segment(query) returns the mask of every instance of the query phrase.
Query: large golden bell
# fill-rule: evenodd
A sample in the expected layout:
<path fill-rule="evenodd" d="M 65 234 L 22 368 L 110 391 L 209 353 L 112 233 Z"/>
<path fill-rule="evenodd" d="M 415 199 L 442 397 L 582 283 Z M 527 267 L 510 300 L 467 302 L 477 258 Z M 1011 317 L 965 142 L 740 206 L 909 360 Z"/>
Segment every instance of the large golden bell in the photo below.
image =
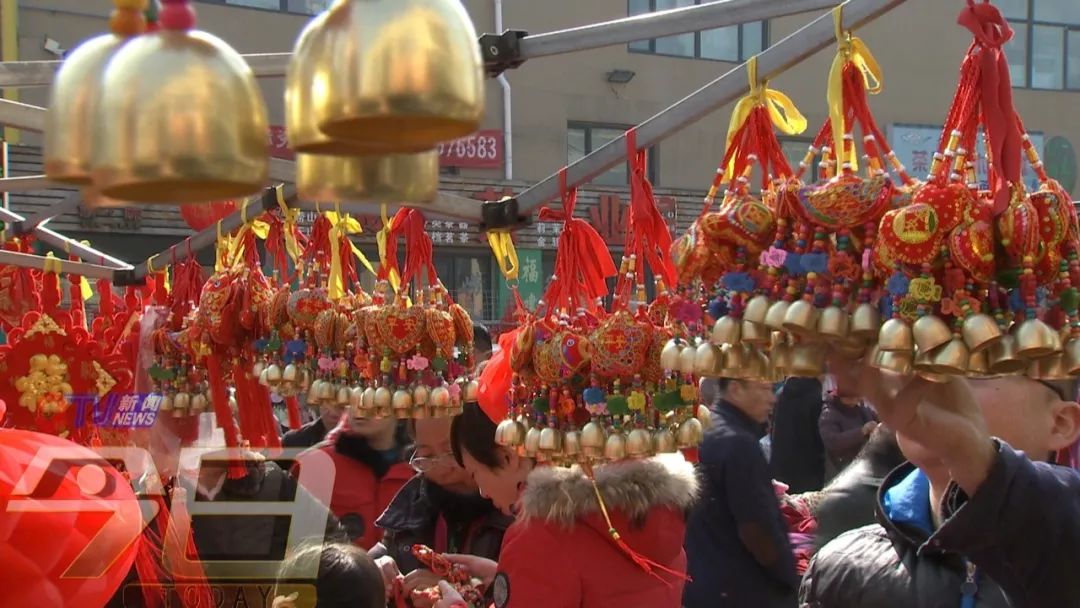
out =
<path fill-rule="evenodd" d="M 744 310 L 743 315 L 744 321 L 759 324 L 764 324 L 768 311 L 772 304 L 766 296 L 762 295 L 757 295 L 748 301 Z"/>
<path fill-rule="evenodd" d="M 714 375 L 717 369 L 722 368 L 724 360 L 724 355 L 721 347 L 708 343 L 702 343 L 696 348 L 694 367 L 694 374 L 700 376 L 710 377 Z"/>
<path fill-rule="evenodd" d="M 764 325 L 744 319 L 741 326 L 741 338 L 742 342 L 753 345 L 761 346 L 768 345 L 771 337 L 769 329 Z"/>
<path fill-rule="evenodd" d="M 967 372 L 970 356 L 970 352 L 962 338 L 956 336 L 945 345 L 931 354 L 931 365 L 933 373 L 952 375 L 961 375 Z"/>
<path fill-rule="evenodd" d="M 418 153 L 381 156 L 349 157 L 322 155 L 298 154 L 296 161 L 296 182 L 298 195 L 303 199 L 322 202 L 361 201 L 419 203 L 431 202 L 436 197 L 438 188 L 438 156 L 435 151 Z"/>
<path fill-rule="evenodd" d="M 914 342 L 911 326 L 899 318 L 889 318 L 881 327 L 878 334 L 878 345 L 881 351 L 892 351 L 910 353 L 914 347 Z"/>
<path fill-rule="evenodd" d="M 1027 367 L 1026 361 L 1017 354 L 1016 338 L 1012 335 L 1006 334 L 988 350 L 990 369 L 991 373 L 997 375 L 1022 373 Z"/>
<path fill-rule="evenodd" d="M 710 339 L 713 344 L 719 345 L 740 343 L 741 337 L 741 325 L 738 319 L 725 315 L 716 321 L 713 328 Z"/>
<path fill-rule="evenodd" d="M 1073 377 L 1080 376 L 1080 340 L 1073 338 L 1069 338 L 1065 343 L 1063 355 L 1064 359 L 1063 363 L 1068 374 Z"/>
<path fill-rule="evenodd" d="M 319 129 L 319 125 L 325 118 L 325 104 L 334 85 L 332 71 L 335 59 L 336 44 L 342 44 L 334 38 L 342 34 L 349 13 L 339 4 L 311 20 L 301 32 L 294 47 L 285 77 L 285 126 L 290 146 L 298 153 L 355 156 L 370 154 L 384 154 L 394 151 L 393 147 L 332 139 Z M 423 151 L 424 147 L 417 147 L 414 152 Z M 331 27 L 326 26 L 328 21 L 333 22 Z"/>
<path fill-rule="evenodd" d="M 881 327 L 881 321 L 880 314 L 877 308 L 871 304 L 867 303 L 863 303 L 858 305 L 852 314 L 849 334 L 855 337 L 868 341 L 875 340 Z"/>
<path fill-rule="evenodd" d="M 76 47 L 61 65 L 52 84 L 44 131 L 44 170 L 47 177 L 53 181 L 86 186 L 91 183 L 91 161 L 97 152 L 93 137 L 93 128 L 97 119 L 96 110 L 101 94 L 102 75 L 107 62 L 128 39 L 111 33 L 90 39 Z"/>
<path fill-rule="evenodd" d="M 1002 338 L 1002 332 L 994 318 L 984 313 L 977 313 L 966 318 L 962 325 L 962 334 L 965 342 L 971 352 L 978 352 L 988 348 Z"/>
<path fill-rule="evenodd" d="M 808 337 L 816 337 L 817 322 L 819 314 L 819 310 L 813 306 L 813 304 L 803 299 L 801 299 L 792 303 L 786 310 L 783 323 L 783 329 L 793 334 Z"/>
<path fill-rule="evenodd" d="M 1054 354 L 1055 344 L 1054 330 L 1044 322 L 1038 319 L 1027 319 L 1018 326 L 1014 333 L 1016 340 L 1016 356 L 1027 359 L 1034 359 Z"/>
<path fill-rule="evenodd" d="M 764 324 L 771 329 L 776 330 L 785 330 L 784 325 L 784 321 L 787 311 L 790 306 L 789 302 L 782 300 L 778 300 L 771 305 L 768 310 L 765 317 Z"/>
<path fill-rule="evenodd" d="M 824 350 L 821 346 L 812 344 L 798 344 L 793 349 L 790 368 L 787 370 L 792 376 L 803 377 L 818 377 L 824 373 L 825 361 L 825 355 Z"/>
<path fill-rule="evenodd" d="M 917 319 L 912 326 L 912 332 L 915 343 L 920 352 L 928 353 L 952 340 L 952 332 L 948 325 L 938 316 L 931 314 L 927 314 Z"/>
<path fill-rule="evenodd" d="M 819 316 L 817 326 L 817 332 L 823 339 L 836 341 L 846 339 L 849 334 L 850 319 L 848 313 L 839 307 L 831 305 L 822 310 Z"/>
<path fill-rule="evenodd" d="M 268 179 L 267 110 L 252 70 L 238 53 L 222 40 L 206 32 L 163 30 L 132 39 L 112 57 L 105 69 L 94 128 L 95 152 L 91 162 L 92 178 L 102 195 L 116 199 L 153 203 L 187 203 L 243 197 L 260 191 Z"/>
<path fill-rule="evenodd" d="M 332 139 L 397 146 L 398 151 L 433 147 L 438 143 L 467 135 L 477 129 L 484 110 L 484 80 L 477 36 L 470 18 L 458 0 L 349 0 L 334 8 L 335 15 L 322 26 L 333 31 L 333 48 L 326 66 L 329 86 L 326 94 L 324 119 L 319 126 Z"/>

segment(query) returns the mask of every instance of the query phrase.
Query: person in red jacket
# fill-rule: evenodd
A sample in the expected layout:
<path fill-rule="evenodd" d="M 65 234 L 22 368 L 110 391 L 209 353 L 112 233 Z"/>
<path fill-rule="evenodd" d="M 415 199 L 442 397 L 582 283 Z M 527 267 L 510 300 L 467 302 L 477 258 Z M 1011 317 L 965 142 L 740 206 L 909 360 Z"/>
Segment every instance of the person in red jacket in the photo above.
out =
<path fill-rule="evenodd" d="M 506 532 L 498 563 L 474 556 L 448 556 L 450 560 L 462 564 L 486 583 L 495 608 L 609 608 L 622 607 L 679 608 L 686 570 L 686 557 L 682 545 L 686 513 L 698 491 L 693 466 L 678 454 L 606 464 L 595 468 L 595 486 L 580 467 L 566 468 L 541 466 L 494 441 L 496 426 L 476 404 L 467 404 L 451 426 L 451 444 L 456 459 L 474 476 L 483 495 L 516 520 Z M 441 606 L 455 606 L 460 600 L 443 585 Z"/>
<path fill-rule="evenodd" d="M 393 418 L 376 419 L 362 418 L 350 414 L 343 417 L 339 425 L 329 433 L 324 441 L 301 453 L 296 460 L 300 483 L 328 483 L 332 474 L 333 484 L 330 508 L 355 544 L 368 550 L 382 539 L 382 532 L 374 523 L 400 489 L 414 474 L 406 459 L 406 448 L 409 442 L 403 427 Z M 304 474 L 303 469 L 306 465 L 316 469 L 317 473 Z M 315 482 L 304 482 L 311 478 Z"/>

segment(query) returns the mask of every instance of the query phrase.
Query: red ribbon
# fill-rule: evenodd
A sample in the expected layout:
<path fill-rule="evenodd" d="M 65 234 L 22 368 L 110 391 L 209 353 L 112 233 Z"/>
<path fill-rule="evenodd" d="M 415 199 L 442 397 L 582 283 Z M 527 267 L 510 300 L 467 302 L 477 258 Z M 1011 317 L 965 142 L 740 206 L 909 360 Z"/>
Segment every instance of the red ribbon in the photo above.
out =
<path fill-rule="evenodd" d="M 404 236 L 406 255 L 404 268 L 401 272 L 401 285 L 406 286 L 415 278 L 418 284 L 421 277 L 426 275 L 428 286 L 435 285 L 438 279 L 433 263 L 433 248 L 432 239 L 427 233 L 423 213 L 415 209 L 401 208 L 392 219 L 386 245 L 386 268 L 380 268 L 380 275 L 385 275 L 392 268 L 397 270 L 397 237 Z"/>
<path fill-rule="evenodd" d="M 626 132 L 627 155 L 630 160 L 630 207 L 626 240 L 627 251 L 637 256 L 640 264 L 648 263 L 650 269 L 669 286 L 675 286 L 677 282 L 676 273 L 670 252 L 672 241 L 670 230 L 663 215 L 657 206 L 652 186 L 647 177 L 648 158 L 646 149 L 637 150 L 636 141 L 636 129 L 631 129 Z M 644 272 L 638 271 L 639 284 L 644 276 Z"/>
<path fill-rule="evenodd" d="M 1021 137 L 1016 123 L 1007 58 L 1001 47 L 1013 37 L 1013 31 L 998 9 L 987 1 L 977 4 L 972 0 L 968 0 L 966 8 L 959 14 L 958 23 L 972 32 L 974 39 L 967 56 L 976 56 L 979 70 L 978 86 L 980 97 L 983 122 L 991 161 L 989 181 L 994 201 L 994 215 L 1002 213 L 1008 206 L 1011 195 L 1010 184 L 1018 184 L 1021 179 Z"/>
<path fill-rule="evenodd" d="M 596 306 L 595 301 L 608 294 L 607 278 L 615 276 L 618 272 L 608 250 L 606 242 L 587 221 L 573 216 L 577 200 L 577 190 L 566 188 L 566 168 L 560 172 L 560 183 L 562 194 L 562 211 L 544 207 L 539 212 L 539 221 L 563 221 L 563 226 L 556 254 L 554 277 L 543 297 L 551 310 L 564 307 L 571 311 L 581 307 L 591 310 Z"/>

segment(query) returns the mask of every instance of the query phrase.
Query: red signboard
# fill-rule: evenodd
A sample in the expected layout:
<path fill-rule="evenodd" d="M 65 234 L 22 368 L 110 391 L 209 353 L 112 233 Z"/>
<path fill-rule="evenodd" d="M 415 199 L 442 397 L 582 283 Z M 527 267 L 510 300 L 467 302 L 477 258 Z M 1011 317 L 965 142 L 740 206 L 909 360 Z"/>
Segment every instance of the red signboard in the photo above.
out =
<path fill-rule="evenodd" d="M 502 131 L 497 129 L 485 129 L 466 137 L 439 144 L 440 165 L 447 167 L 476 168 L 498 168 L 502 166 L 504 158 L 504 143 Z"/>

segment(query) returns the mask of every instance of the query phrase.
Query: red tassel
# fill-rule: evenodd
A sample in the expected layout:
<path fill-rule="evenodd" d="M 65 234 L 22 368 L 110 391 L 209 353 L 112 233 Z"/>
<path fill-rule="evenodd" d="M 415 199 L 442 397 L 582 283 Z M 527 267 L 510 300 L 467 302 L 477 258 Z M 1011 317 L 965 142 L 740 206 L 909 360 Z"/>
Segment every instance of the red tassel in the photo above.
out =
<path fill-rule="evenodd" d="M 165 286 L 167 281 L 167 269 L 158 274 L 156 278 L 153 293 L 153 300 L 155 305 L 164 306 L 168 304 L 168 292 Z"/>
<path fill-rule="evenodd" d="M 618 548 L 648 574 L 659 580 L 670 587 L 672 583 L 653 570 L 658 570 L 663 573 L 687 582 L 691 580 L 686 574 L 666 567 L 648 558 L 632 549 L 618 534 L 613 528 L 608 532 Z"/>
<path fill-rule="evenodd" d="M 169 526 L 165 538 L 166 552 L 175 555 L 182 555 L 186 558 L 172 564 L 174 583 L 185 607 L 213 606 L 213 595 L 202 567 L 194 541 L 193 529 L 189 526 L 186 538 L 180 539 L 175 526 Z M 186 500 L 177 500 L 171 517 L 173 521 L 186 519 L 190 522 L 190 516 L 186 509 Z M 184 492 L 183 488 L 178 490 Z"/>
<path fill-rule="evenodd" d="M 218 426 L 223 429 L 227 448 L 239 448 L 240 444 L 236 426 L 229 406 L 228 393 L 226 389 L 225 378 L 221 365 L 220 356 L 211 356 L 206 358 L 215 414 Z M 228 478 L 233 479 L 241 479 L 247 475 L 247 470 L 242 462 L 230 460 L 228 467 Z"/>
<path fill-rule="evenodd" d="M 289 428 L 292 430 L 296 430 L 302 427 L 302 420 L 297 397 L 294 395 L 285 398 L 289 422 Z"/>
<path fill-rule="evenodd" d="M 43 272 L 42 277 L 42 305 L 45 312 L 51 315 L 55 315 L 61 301 L 62 297 L 59 284 L 59 275 L 54 272 Z"/>

